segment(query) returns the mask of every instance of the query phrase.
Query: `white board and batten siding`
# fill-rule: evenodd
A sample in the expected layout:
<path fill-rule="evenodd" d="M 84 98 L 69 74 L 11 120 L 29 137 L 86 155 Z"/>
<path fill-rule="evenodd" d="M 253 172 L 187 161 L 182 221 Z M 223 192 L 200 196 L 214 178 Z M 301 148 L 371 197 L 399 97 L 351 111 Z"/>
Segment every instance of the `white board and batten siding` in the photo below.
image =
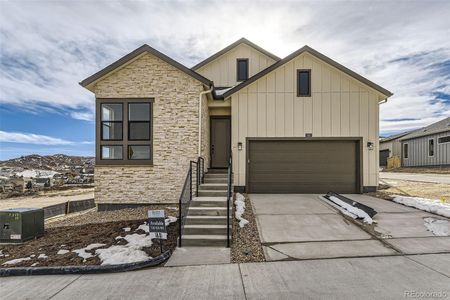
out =
<path fill-rule="evenodd" d="M 402 141 L 402 145 L 407 144 L 409 149 L 408 158 L 404 158 L 404 154 L 402 151 L 402 163 L 404 167 L 436 166 L 450 165 L 450 142 L 444 143 L 439 143 L 438 140 L 439 138 L 448 136 L 450 135 L 450 131 L 449 131 L 439 133 L 427 136 L 418 137 L 413 139 L 407 140 Z M 429 157 L 429 142 L 430 138 L 434 140 L 434 155 Z"/>
<path fill-rule="evenodd" d="M 249 78 L 264 69 L 273 64 L 275 60 L 246 44 L 242 43 L 214 60 L 196 70 L 201 75 L 213 81 L 216 87 L 231 87 L 240 83 L 236 81 L 237 77 L 237 58 L 249 58 Z"/>
<path fill-rule="evenodd" d="M 303 53 L 232 95 L 232 144 L 234 179 L 235 185 L 246 185 L 246 137 L 305 137 L 305 133 L 312 133 L 312 137 L 363 137 L 363 186 L 378 186 L 379 136 L 379 101 L 387 97 L 308 53 Z M 311 97 L 297 97 L 296 77 L 297 69 L 311 69 Z M 368 151 L 367 142 L 373 142 L 375 146 L 373 150 Z M 243 145 L 243 150 L 237 151 L 237 145 L 240 141 Z"/>

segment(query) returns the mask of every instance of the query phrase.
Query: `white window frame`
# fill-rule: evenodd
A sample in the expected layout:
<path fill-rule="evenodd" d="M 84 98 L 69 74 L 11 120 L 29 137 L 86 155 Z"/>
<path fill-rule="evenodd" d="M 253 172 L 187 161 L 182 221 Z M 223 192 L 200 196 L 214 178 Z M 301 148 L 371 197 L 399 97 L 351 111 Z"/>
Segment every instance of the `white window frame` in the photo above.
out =
<path fill-rule="evenodd" d="M 442 138 L 449 137 L 447 134 L 446 136 L 442 136 L 437 138 L 438 139 L 438 144 L 441 145 L 447 144 L 450 143 L 450 141 L 448 142 L 442 142 L 444 143 L 440 142 L 439 143 L 439 139 Z"/>
<path fill-rule="evenodd" d="M 428 157 L 432 157 L 436 156 L 434 155 L 436 150 L 435 143 L 436 145 L 435 140 L 434 138 L 429 138 L 427 144 L 427 151 Z M 433 142 L 433 155 L 430 155 L 430 143 L 431 139 Z"/>

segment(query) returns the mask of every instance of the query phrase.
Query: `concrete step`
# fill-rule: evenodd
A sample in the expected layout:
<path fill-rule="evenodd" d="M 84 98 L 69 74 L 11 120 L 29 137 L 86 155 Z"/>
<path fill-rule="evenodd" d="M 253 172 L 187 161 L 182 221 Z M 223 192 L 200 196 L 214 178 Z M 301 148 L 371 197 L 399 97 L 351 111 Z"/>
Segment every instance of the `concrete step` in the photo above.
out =
<path fill-rule="evenodd" d="M 190 207 L 188 212 L 188 216 L 225 216 L 227 215 L 227 211 L 226 207 L 197 207 L 193 206 L 195 207 Z"/>
<path fill-rule="evenodd" d="M 222 246 L 226 247 L 227 239 L 226 235 L 193 235 L 187 234 L 182 236 L 182 246 Z"/>
<path fill-rule="evenodd" d="M 199 190 L 224 190 L 226 191 L 228 187 L 227 183 L 204 183 L 199 186 Z"/>
<path fill-rule="evenodd" d="M 201 216 L 193 215 L 188 215 L 186 218 L 185 225 L 226 225 L 227 223 L 227 219 L 226 215 L 224 216 L 207 216 L 199 215 Z"/>
<path fill-rule="evenodd" d="M 216 225 L 202 224 L 200 225 L 184 225 L 184 229 L 183 233 L 185 234 L 192 235 L 222 235 L 227 233 L 227 226 L 225 225 Z"/>
<path fill-rule="evenodd" d="M 198 195 L 200 197 L 226 197 L 227 195 L 227 190 L 200 190 L 199 188 Z"/>
<path fill-rule="evenodd" d="M 207 178 L 226 178 L 224 179 L 228 178 L 228 177 L 227 173 L 221 174 L 223 173 L 206 173 L 204 176 L 205 180 Z"/>
<path fill-rule="evenodd" d="M 204 181 L 205 184 L 210 183 L 216 183 L 223 184 L 227 184 L 228 180 L 226 177 L 222 178 L 218 177 L 220 178 L 212 177 L 207 177 L 209 178 L 205 178 Z"/>
<path fill-rule="evenodd" d="M 226 207 L 227 199 L 226 197 L 194 197 L 190 205 L 190 207 Z"/>
<path fill-rule="evenodd" d="M 228 169 L 224 168 L 226 169 L 208 169 L 207 173 L 210 174 L 226 174 L 228 171 Z"/>

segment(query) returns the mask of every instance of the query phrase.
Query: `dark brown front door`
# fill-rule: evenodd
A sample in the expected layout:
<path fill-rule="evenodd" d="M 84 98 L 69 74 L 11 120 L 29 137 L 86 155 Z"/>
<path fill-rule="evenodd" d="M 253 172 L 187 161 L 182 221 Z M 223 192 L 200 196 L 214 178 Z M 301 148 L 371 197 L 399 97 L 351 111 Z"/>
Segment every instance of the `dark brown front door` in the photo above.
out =
<path fill-rule="evenodd" d="M 359 151 L 359 142 L 350 140 L 249 140 L 247 172 L 248 180 L 248 189 L 250 193 L 325 193 L 329 191 L 340 193 L 357 193 L 359 189 L 359 165 L 358 161 Z"/>
<path fill-rule="evenodd" d="M 228 165 L 228 161 L 230 156 L 231 146 L 231 121 L 229 117 L 212 117 L 211 120 L 211 168 L 226 168 Z"/>

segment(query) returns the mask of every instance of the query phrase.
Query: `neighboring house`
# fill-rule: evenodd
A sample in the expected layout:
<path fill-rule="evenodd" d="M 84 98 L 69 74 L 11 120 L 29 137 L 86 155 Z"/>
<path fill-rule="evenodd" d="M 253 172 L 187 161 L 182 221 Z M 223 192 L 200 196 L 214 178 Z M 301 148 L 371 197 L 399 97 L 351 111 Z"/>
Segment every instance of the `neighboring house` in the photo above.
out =
<path fill-rule="evenodd" d="M 147 45 L 142 46 L 104 69 L 84 80 L 79 84 L 96 94 L 96 140 L 95 197 L 100 209 L 116 204 L 174 203 L 178 200 L 190 161 L 202 156 L 209 168 L 225 168 L 232 153 L 235 190 L 257 193 L 323 193 L 330 191 L 353 193 L 375 190 L 378 184 L 379 136 L 379 104 L 393 94 L 307 46 L 301 48 L 282 60 L 245 39 L 241 39 L 189 69 Z"/>
<path fill-rule="evenodd" d="M 401 155 L 401 143 L 400 139 L 404 136 L 410 133 L 408 132 L 398 134 L 394 135 L 384 138 L 381 138 L 379 142 L 380 146 L 379 163 L 380 166 L 386 167 L 388 158 L 390 158 L 396 156 L 400 159 Z"/>
<path fill-rule="evenodd" d="M 441 166 L 450 166 L 450 117 L 423 128 L 406 135 L 401 138 L 402 150 L 402 166 L 405 167 Z"/>

